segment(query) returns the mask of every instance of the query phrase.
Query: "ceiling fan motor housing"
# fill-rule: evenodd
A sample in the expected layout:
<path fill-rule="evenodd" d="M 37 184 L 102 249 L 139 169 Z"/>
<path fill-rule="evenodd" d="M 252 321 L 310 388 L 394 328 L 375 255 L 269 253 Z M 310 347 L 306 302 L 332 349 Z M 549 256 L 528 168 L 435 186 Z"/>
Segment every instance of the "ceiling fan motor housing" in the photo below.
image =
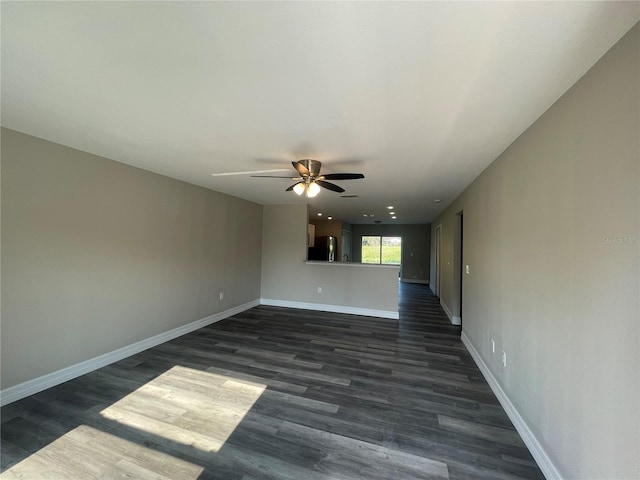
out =
<path fill-rule="evenodd" d="M 310 159 L 303 159 L 298 161 L 298 163 L 304 166 L 310 173 L 310 177 L 314 178 L 318 176 L 321 168 L 321 162 L 316 160 Z"/>

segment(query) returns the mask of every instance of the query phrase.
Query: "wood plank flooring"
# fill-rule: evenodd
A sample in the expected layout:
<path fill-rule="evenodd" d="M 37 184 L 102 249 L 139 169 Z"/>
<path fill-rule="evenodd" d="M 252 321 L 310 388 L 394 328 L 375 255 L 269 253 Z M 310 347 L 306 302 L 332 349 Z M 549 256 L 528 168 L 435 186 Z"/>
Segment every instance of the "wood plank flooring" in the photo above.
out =
<path fill-rule="evenodd" d="M 2 408 L 1 429 L 1 479 L 214 479 L 237 480 L 278 479 L 312 480 L 441 479 L 540 479 L 544 478 L 460 340 L 460 329 L 450 323 L 426 285 L 400 284 L 400 321 L 348 315 L 260 306 Z"/>

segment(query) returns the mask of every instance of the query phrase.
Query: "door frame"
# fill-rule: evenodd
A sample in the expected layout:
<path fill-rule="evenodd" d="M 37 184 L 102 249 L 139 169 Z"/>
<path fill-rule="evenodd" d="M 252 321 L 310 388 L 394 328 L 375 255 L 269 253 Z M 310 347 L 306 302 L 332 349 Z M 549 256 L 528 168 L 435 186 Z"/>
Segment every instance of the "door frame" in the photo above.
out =
<path fill-rule="evenodd" d="M 441 272 L 442 268 L 441 261 L 441 247 L 442 229 L 442 225 L 440 224 L 435 227 L 434 234 L 434 242 L 435 264 L 435 272 L 434 270 L 435 282 L 433 292 L 436 297 L 440 299 L 441 285 Z"/>
<path fill-rule="evenodd" d="M 464 267 L 463 248 L 463 227 L 464 217 L 462 209 L 455 216 L 454 232 L 453 273 L 453 298 L 451 299 L 452 317 L 451 322 L 455 325 L 462 325 L 462 303 L 463 281 L 464 277 L 463 272 Z"/>

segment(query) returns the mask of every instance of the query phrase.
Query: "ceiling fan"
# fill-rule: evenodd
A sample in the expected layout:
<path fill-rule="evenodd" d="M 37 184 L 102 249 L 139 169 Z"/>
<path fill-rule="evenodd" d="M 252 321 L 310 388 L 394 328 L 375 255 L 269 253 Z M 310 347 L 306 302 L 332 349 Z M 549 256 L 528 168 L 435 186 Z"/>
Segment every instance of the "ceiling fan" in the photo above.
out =
<path fill-rule="evenodd" d="M 361 179 L 365 177 L 360 173 L 340 173 L 320 175 L 320 171 L 322 163 L 320 161 L 309 159 L 304 159 L 291 163 L 299 175 L 299 178 L 294 177 L 278 176 L 252 175 L 252 177 L 269 178 L 291 178 L 298 181 L 286 189 L 286 191 L 293 191 L 298 195 L 305 193 L 307 197 L 315 197 L 320 191 L 320 187 L 340 193 L 345 191 L 342 187 L 325 180 L 346 180 Z"/>

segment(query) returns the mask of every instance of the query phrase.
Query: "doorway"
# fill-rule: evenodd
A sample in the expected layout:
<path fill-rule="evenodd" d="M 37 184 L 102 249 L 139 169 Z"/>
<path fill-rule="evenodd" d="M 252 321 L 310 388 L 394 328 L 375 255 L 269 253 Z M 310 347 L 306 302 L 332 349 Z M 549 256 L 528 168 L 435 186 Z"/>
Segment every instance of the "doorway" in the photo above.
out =
<path fill-rule="evenodd" d="M 352 248 L 352 232 L 348 230 L 342 230 L 342 262 L 348 263 L 353 261 Z"/>
<path fill-rule="evenodd" d="M 463 299 L 464 258 L 463 250 L 464 228 L 464 220 L 463 211 L 456 213 L 454 231 L 454 244 L 453 261 L 454 259 L 453 271 L 454 279 L 453 277 L 455 291 L 453 297 L 452 307 L 453 313 L 452 323 L 456 325 L 462 325 Z"/>
<path fill-rule="evenodd" d="M 440 298 L 441 282 L 441 234 L 442 226 L 438 225 L 435 229 L 434 241 L 435 259 L 435 282 L 433 290 L 434 295 L 438 298 Z"/>

